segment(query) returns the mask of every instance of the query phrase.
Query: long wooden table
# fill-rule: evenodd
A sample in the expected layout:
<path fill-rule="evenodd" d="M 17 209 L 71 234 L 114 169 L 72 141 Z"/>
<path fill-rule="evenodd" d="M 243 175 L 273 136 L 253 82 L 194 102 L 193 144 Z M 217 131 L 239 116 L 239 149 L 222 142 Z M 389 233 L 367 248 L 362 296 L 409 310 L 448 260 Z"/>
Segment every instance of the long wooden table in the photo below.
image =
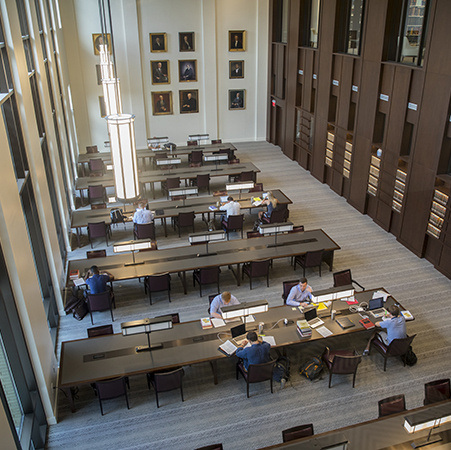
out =
<path fill-rule="evenodd" d="M 224 332 L 223 340 L 228 339 L 227 334 L 234 323 L 215 329 L 203 330 L 198 320 L 173 325 L 172 329 L 151 333 L 151 344 L 162 344 L 162 347 L 151 352 L 136 352 L 134 347 L 147 344 L 147 339 L 145 335 L 124 336 L 120 334 L 111 335 L 95 338 L 64 342 L 62 343 L 59 378 L 59 387 L 67 390 L 81 384 L 91 383 L 102 379 L 120 376 L 129 376 L 191 364 L 210 362 L 212 366 L 215 384 L 217 384 L 216 361 L 227 357 L 217 349 L 221 343 L 217 336 L 218 332 Z M 303 317 L 299 309 L 288 306 L 272 307 L 268 312 L 256 315 L 256 322 L 264 322 L 264 333 L 274 337 L 276 344 L 273 348 L 283 348 L 287 346 L 324 339 L 318 331 L 313 329 L 311 338 L 301 338 L 296 328 L 296 321 Z M 340 318 L 345 314 L 356 326 L 344 330 L 335 321 L 331 320 L 329 312 L 324 313 L 328 316 L 323 318 L 324 324 L 335 336 L 369 331 L 359 324 L 360 314 L 350 312 L 346 302 L 334 301 L 333 308 L 341 312 Z M 374 289 L 356 293 L 356 298 L 359 302 L 371 300 Z M 387 301 L 387 307 L 396 301 L 390 296 Z M 255 328 L 255 322 L 247 325 L 248 330 Z M 284 318 L 288 319 L 287 326 L 282 322 Z"/>
<path fill-rule="evenodd" d="M 208 221 L 210 218 L 210 213 L 221 213 L 220 209 L 213 210 L 210 208 L 215 206 L 219 198 L 216 196 L 210 196 L 206 197 L 194 197 L 188 198 L 184 201 L 180 200 L 174 201 L 157 201 L 148 203 L 149 209 L 154 211 L 155 219 L 160 219 L 164 227 L 165 236 L 167 236 L 167 224 L 166 219 L 176 217 L 180 213 L 194 211 L 195 214 L 208 214 Z M 75 229 L 79 246 L 80 246 L 81 229 L 87 227 L 88 223 L 99 222 L 104 221 L 107 225 L 111 225 L 110 209 L 88 210 L 80 210 L 72 212 L 71 223 L 71 228 Z M 262 197 L 263 192 L 257 192 L 243 194 L 241 199 L 237 199 L 242 209 L 249 209 L 249 210 L 262 207 L 254 205 L 251 200 L 254 197 Z M 281 190 L 271 190 L 280 205 L 287 205 L 293 203 Z M 131 221 L 134 209 L 127 210 L 122 207 L 124 214 L 129 216 Z"/>
<path fill-rule="evenodd" d="M 80 274 L 86 273 L 88 266 L 97 265 L 101 270 L 105 270 L 111 273 L 116 281 L 139 278 L 167 272 L 178 274 L 182 281 L 185 294 L 187 293 L 186 272 L 201 268 L 217 266 L 226 266 L 231 269 L 237 281 L 237 285 L 240 285 L 240 264 L 253 260 L 286 258 L 312 251 L 324 249 L 323 259 L 332 271 L 334 251 L 340 249 L 340 245 L 334 242 L 322 229 L 279 235 L 277 239 L 278 246 L 274 246 L 275 236 L 264 236 L 256 238 L 214 242 L 209 244 L 209 254 L 205 256 L 199 256 L 205 249 L 204 245 L 187 246 L 151 251 L 140 252 L 135 255 L 136 262 L 142 264 L 125 266 L 133 260 L 130 254 L 120 254 L 87 260 L 73 260 L 69 262 L 68 274 L 74 270 L 79 270 Z M 232 268 L 236 264 L 236 271 Z"/>
<path fill-rule="evenodd" d="M 170 170 L 156 170 L 139 172 L 139 181 L 144 185 L 149 184 L 154 198 L 155 197 L 154 183 L 165 181 L 167 178 L 178 177 L 186 182 L 187 180 L 196 179 L 197 175 L 208 174 L 212 177 L 227 176 L 235 176 L 243 172 L 251 171 L 256 173 L 261 172 L 253 163 L 242 163 L 238 164 L 223 165 L 214 170 L 211 166 L 205 166 L 189 168 L 178 168 Z M 79 190 L 83 201 L 83 191 L 88 189 L 89 186 L 94 186 L 101 185 L 105 187 L 114 187 L 114 177 L 111 172 L 99 177 L 81 177 L 76 180 L 75 189 Z"/>

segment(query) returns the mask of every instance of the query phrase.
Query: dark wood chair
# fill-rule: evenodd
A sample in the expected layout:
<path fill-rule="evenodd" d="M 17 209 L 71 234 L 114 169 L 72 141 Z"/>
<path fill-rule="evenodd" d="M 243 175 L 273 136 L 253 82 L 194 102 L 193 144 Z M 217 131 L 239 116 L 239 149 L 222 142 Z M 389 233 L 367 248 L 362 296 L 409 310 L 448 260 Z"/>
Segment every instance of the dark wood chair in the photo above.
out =
<path fill-rule="evenodd" d="M 305 269 L 308 268 L 319 267 L 319 275 L 321 278 L 321 265 L 322 263 L 324 250 L 322 248 L 321 250 L 308 252 L 302 255 L 295 256 L 294 261 L 294 269 L 295 271 L 298 264 L 303 268 L 303 275 L 305 278 Z"/>
<path fill-rule="evenodd" d="M 178 228 L 179 237 L 181 237 L 181 228 L 184 227 L 192 227 L 193 233 L 195 232 L 194 222 L 195 216 L 194 211 L 190 212 L 179 213 L 177 217 L 174 218 L 174 227 Z"/>
<path fill-rule="evenodd" d="M 437 380 L 431 382 L 425 383 L 425 392 L 424 405 L 428 405 L 434 403 L 449 399 L 451 398 L 450 378 Z"/>
<path fill-rule="evenodd" d="M 198 167 L 202 166 L 203 158 L 203 151 L 201 150 L 193 150 L 188 156 L 188 161 L 190 165 L 190 167 Z"/>
<path fill-rule="evenodd" d="M 327 347 L 326 347 L 323 353 L 322 358 L 325 364 L 329 371 L 329 389 L 331 386 L 332 374 L 353 374 L 353 380 L 352 387 L 355 388 L 355 382 L 358 365 L 361 364 L 362 356 L 355 353 L 355 351 L 344 350 L 332 351 Z"/>
<path fill-rule="evenodd" d="M 292 288 L 298 284 L 299 284 L 299 280 L 291 280 L 287 281 L 284 281 L 283 283 L 283 287 L 282 298 L 284 302 L 285 305 L 290 292 Z"/>
<path fill-rule="evenodd" d="M 221 223 L 221 225 L 223 229 L 227 234 L 227 240 L 229 240 L 229 232 L 232 231 L 241 231 L 241 238 L 243 238 L 243 230 L 244 218 L 244 214 L 239 214 L 241 215 L 232 215 L 228 216 L 227 220 L 223 219 Z"/>
<path fill-rule="evenodd" d="M 392 356 L 393 357 L 398 356 L 400 357 L 406 354 L 412 342 L 416 335 L 411 336 L 403 339 L 394 339 L 388 346 L 377 336 L 372 340 L 370 348 L 375 348 L 384 358 L 384 371 L 386 371 L 386 366 L 388 357 Z M 404 361 L 404 366 L 406 365 Z"/>
<path fill-rule="evenodd" d="M 95 327 L 89 328 L 87 330 L 88 338 L 90 338 L 100 336 L 109 335 L 113 334 L 113 328 L 112 324 L 108 324 L 110 325 L 103 325 Z"/>
<path fill-rule="evenodd" d="M 256 182 L 256 172 L 252 171 L 244 171 L 239 174 L 237 181 L 241 182 L 250 181 Z"/>
<path fill-rule="evenodd" d="M 171 301 L 171 295 L 170 297 L 171 286 L 170 282 L 171 278 L 169 273 L 164 273 L 162 274 L 149 276 L 145 277 L 145 281 L 144 284 L 145 288 L 145 292 L 148 294 L 149 298 L 150 305 L 152 305 L 152 301 L 151 292 L 157 292 L 168 291 L 168 297 L 170 303 Z"/>
<path fill-rule="evenodd" d="M 149 390 L 151 384 L 154 389 L 156 396 L 156 402 L 159 409 L 159 398 L 158 393 L 170 391 L 176 389 L 180 389 L 182 401 L 184 401 L 182 379 L 184 375 L 184 371 L 183 368 L 179 368 L 168 372 L 156 373 L 147 373 L 147 382 Z"/>
<path fill-rule="evenodd" d="M 247 387 L 247 398 L 249 398 L 249 384 L 266 381 L 270 381 L 271 394 L 273 391 L 273 372 L 275 360 L 268 361 L 270 362 L 259 364 L 253 364 L 249 365 L 248 371 L 245 370 L 242 361 L 239 361 L 236 366 L 236 379 L 238 379 L 240 373 L 246 381 Z"/>
<path fill-rule="evenodd" d="M 90 204 L 99 203 L 106 203 L 107 201 L 106 191 L 104 187 L 101 185 L 95 185 L 93 186 L 88 186 L 88 196 L 89 202 Z"/>
<path fill-rule="evenodd" d="M 109 228 L 104 221 L 101 222 L 93 223 L 88 223 L 87 230 L 88 228 L 88 236 L 91 246 L 91 248 L 93 248 L 92 239 L 100 237 L 104 237 L 106 241 L 106 245 L 108 246 L 108 238 Z"/>
<path fill-rule="evenodd" d="M 169 189 L 173 189 L 181 187 L 180 186 L 180 177 L 172 177 L 167 179 L 161 183 L 162 190 L 164 194 L 166 194 L 169 199 Z"/>
<path fill-rule="evenodd" d="M 198 145 L 198 141 L 196 140 L 188 140 L 187 143 L 188 146 L 196 146 Z"/>
<path fill-rule="evenodd" d="M 401 395 L 392 396 L 378 401 L 378 406 L 379 418 L 404 411 L 406 411 L 405 397 L 404 394 L 399 394 Z"/>
<path fill-rule="evenodd" d="M 98 148 L 95 144 L 94 146 L 87 146 L 86 149 L 86 153 L 90 154 L 99 153 Z"/>
<path fill-rule="evenodd" d="M 89 175 L 92 176 L 103 176 L 105 171 L 105 167 L 102 159 L 100 158 L 91 158 L 88 163 L 90 172 Z"/>
<path fill-rule="evenodd" d="M 97 250 L 87 251 L 86 254 L 87 259 L 91 259 L 96 258 L 106 257 L 106 250 L 104 249 L 100 250 Z"/>
<path fill-rule="evenodd" d="M 252 282 L 253 278 L 266 276 L 267 286 L 269 288 L 269 270 L 271 262 L 270 258 L 265 260 L 256 260 L 245 263 L 242 267 L 242 278 L 244 281 L 244 275 L 247 275 L 249 278 L 250 284 L 250 288 L 252 291 Z"/>
<path fill-rule="evenodd" d="M 250 231 L 248 232 L 247 233 L 247 238 L 249 239 L 251 238 L 255 238 L 262 237 L 262 234 L 258 231 Z"/>
<path fill-rule="evenodd" d="M 156 239 L 155 234 L 155 226 L 153 222 L 146 224 L 134 224 L 134 238 L 138 240 L 141 239 L 150 239 L 153 241 L 157 240 Z"/>
<path fill-rule="evenodd" d="M 271 223 L 282 223 L 287 221 L 289 214 L 289 210 L 283 205 L 278 205 L 272 212 L 270 217 L 269 218 L 264 215 L 262 217 L 262 222 L 267 224 Z"/>
<path fill-rule="evenodd" d="M 196 281 L 199 285 L 200 289 L 200 295 L 202 298 L 202 286 L 209 284 L 216 284 L 218 293 L 220 291 L 219 282 L 220 268 L 216 266 L 213 267 L 197 269 L 193 271 L 193 286 L 195 287 Z"/>
<path fill-rule="evenodd" d="M 104 400 L 116 398 L 124 395 L 126 400 L 127 408 L 130 409 L 129 402 L 126 385 L 126 381 L 125 377 L 120 377 L 115 379 L 99 381 L 95 383 L 95 390 L 98 397 L 101 411 L 101 414 L 104 415 L 102 401 Z"/>
<path fill-rule="evenodd" d="M 314 435 L 313 424 L 303 424 L 305 425 L 296 426 L 282 431 L 283 443 L 287 442 L 305 437 Z"/>
<path fill-rule="evenodd" d="M 112 306 L 112 300 L 110 291 L 106 291 L 101 293 L 95 294 L 87 293 L 87 303 L 92 325 L 93 325 L 93 319 L 92 312 L 110 310 L 112 321 L 114 321 Z"/>
<path fill-rule="evenodd" d="M 351 285 L 354 283 L 361 289 L 364 291 L 365 289 L 363 286 L 356 281 L 352 279 L 351 270 L 349 269 L 345 269 L 347 270 L 341 270 L 343 271 L 333 273 L 334 285 L 334 287 L 337 287 Z"/>
<path fill-rule="evenodd" d="M 210 308 L 211 308 L 211 304 L 215 297 L 220 294 L 219 291 L 218 293 L 209 295 L 208 299 L 209 301 L 208 314 L 210 314 L 211 313 Z"/>
<path fill-rule="evenodd" d="M 259 192 L 263 192 L 263 183 L 255 183 L 254 188 L 249 189 L 249 193 Z"/>
<path fill-rule="evenodd" d="M 220 144 L 222 143 L 222 139 L 218 139 L 214 140 L 211 140 L 211 144 Z"/>
<path fill-rule="evenodd" d="M 196 179 L 193 179 L 193 185 L 198 187 L 198 190 L 205 188 L 207 189 L 209 195 L 210 193 L 210 175 L 208 174 L 201 174 L 196 176 Z"/>

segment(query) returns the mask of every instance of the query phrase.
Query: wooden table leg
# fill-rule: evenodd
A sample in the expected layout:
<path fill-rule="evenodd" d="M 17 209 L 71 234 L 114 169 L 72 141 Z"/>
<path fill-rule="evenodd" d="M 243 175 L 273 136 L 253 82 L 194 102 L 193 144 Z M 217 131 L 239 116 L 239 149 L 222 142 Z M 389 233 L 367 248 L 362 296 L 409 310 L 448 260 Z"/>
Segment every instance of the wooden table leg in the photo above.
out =
<path fill-rule="evenodd" d="M 186 273 L 184 270 L 182 273 L 182 282 L 184 290 L 184 294 L 186 295 L 187 294 L 186 277 Z M 180 273 L 179 271 L 179 275 L 180 277 Z"/>
<path fill-rule="evenodd" d="M 165 236 L 166 238 L 167 236 L 167 227 L 166 218 L 164 217 L 160 220 L 162 220 L 164 228 Z"/>
<path fill-rule="evenodd" d="M 214 384 L 216 385 L 218 384 L 217 369 L 217 361 L 215 360 L 211 361 L 210 362 L 211 367 L 213 374 L 214 380 Z"/>

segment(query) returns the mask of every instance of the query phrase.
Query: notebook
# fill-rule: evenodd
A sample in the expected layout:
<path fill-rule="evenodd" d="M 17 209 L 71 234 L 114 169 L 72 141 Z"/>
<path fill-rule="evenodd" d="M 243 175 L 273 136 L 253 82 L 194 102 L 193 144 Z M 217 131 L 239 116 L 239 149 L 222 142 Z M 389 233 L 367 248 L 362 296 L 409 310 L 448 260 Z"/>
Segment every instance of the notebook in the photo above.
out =
<path fill-rule="evenodd" d="M 387 314 L 387 310 L 383 307 L 383 297 L 380 297 L 369 300 L 369 308 L 368 306 L 369 312 L 374 316 L 372 317 L 379 318 L 384 316 Z"/>
<path fill-rule="evenodd" d="M 348 317 L 344 317 L 336 319 L 336 321 L 338 324 L 342 329 L 346 329 L 352 327 L 356 326 L 355 325 Z"/>
<path fill-rule="evenodd" d="M 313 309 L 306 310 L 304 311 L 304 315 L 305 319 L 308 323 L 311 328 L 315 328 L 320 325 L 324 324 L 323 320 L 319 319 L 317 316 L 317 312 L 316 308 L 311 308 Z"/>

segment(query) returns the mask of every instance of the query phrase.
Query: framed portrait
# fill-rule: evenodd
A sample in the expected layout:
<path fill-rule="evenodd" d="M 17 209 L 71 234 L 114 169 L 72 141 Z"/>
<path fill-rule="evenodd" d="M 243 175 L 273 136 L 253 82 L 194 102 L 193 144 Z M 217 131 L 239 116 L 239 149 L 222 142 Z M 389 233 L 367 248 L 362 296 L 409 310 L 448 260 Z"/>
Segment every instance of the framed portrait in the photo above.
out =
<path fill-rule="evenodd" d="M 230 30 L 229 33 L 229 51 L 245 51 L 245 45 L 246 31 L 244 30 Z"/>
<path fill-rule="evenodd" d="M 99 96 L 99 100 L 100 114 L 102 118 L 106 117 L 106 106 L 104 100 L 104 96 Z"/>
<path fill-rule="evenodd" d="M 246 92 L 245 89 L 241 89 L 237 90 L 233 90 L 229 90 L 229 110 L 241 110 L 245 109 L 245 96 Z"/>
<path fill-rule="evenodd" d="M 182 82 L 186 82 L 197 81 L 197 60 L 179 60 L 179 81 Z"/>
<path fill-rule="evenodd" d="M 167 52 L 167 34 L 165 33 L 150 33 L 150 44 L 151 52 Z"/>
<path fill-rule="evenodd" d="M 101 34 L 92 34 L 93 41 L 94 53 L 96 55 L 100 55 L 100 45 L 103 45 L 104 43 L 103 37 L 105 37 Z M 112 51 L 111 42 L 111 38 L 110 34 L 106 34 L 107 40 L 107 44 L 109 51 L 110 55 Z"/>
<path fill-rule="evenodd" d="M 152 100 L 152 107 L 153 115 L 166 115 L 173 114 L 172 91 L 166 91 L 162 92 L 151 92 Z"/>
<path fill-rule="evenodd" d="M 179 51 L 182 52 L 186 52 L 195 51 L 195 33 L 193 32 L 179 32 Z"/>
<path fill-rule="evenodd" d="M 198 93 L 198 89 L 194 90 L 179 90 L 180 110 L 180 114 L 191 113 L 199 113 Z"/>
<path fill-rule="evenodd" d="M 235 79 L 244 78 L 244 61 L 242 60 L 236 60 L 232 61 L 233 60 L 229 61 L 229 78 L 231 79 Z"/>
<path fill-rule="evenodd" d="M 151 67 L 151 74 L 152 84 L 170 84 L 169 64 L 169 60 L 164 60 L 160 61 L 150 61 Z"/>

